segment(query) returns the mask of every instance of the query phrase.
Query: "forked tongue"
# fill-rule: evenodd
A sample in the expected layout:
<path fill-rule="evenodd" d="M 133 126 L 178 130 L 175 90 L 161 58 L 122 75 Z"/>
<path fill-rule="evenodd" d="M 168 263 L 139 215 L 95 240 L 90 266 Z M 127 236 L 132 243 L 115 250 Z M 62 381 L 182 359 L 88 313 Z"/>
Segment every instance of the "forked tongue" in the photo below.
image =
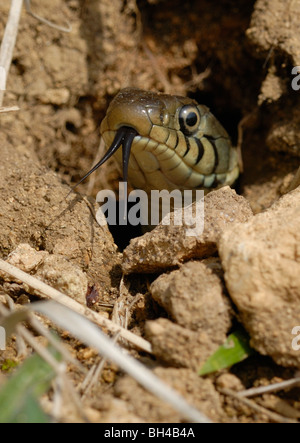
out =
<path fill-rule="evenodd" d="M 131 149 L 132 144 L 134 137 L 139 134 L 135 129 L 125 126 L 121 126 L 117 131 L 114 139 L 110 147 L 102 159 L 71 189 L 73 190 L 90 176 L 94 172 L 108 160 L 120 147 L 122 144 L 122 154 L 123 176 L 123 180 L 126 184 L 128 180 L 128 170 L 129 160 Z"/>

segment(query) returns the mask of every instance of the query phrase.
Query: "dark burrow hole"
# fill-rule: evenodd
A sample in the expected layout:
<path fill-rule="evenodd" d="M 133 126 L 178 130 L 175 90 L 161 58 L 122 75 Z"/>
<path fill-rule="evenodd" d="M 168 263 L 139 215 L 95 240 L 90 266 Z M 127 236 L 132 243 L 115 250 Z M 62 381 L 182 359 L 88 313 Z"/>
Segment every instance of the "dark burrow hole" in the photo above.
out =
<path fill-rule="evenodd" d="M 141 236 L 143 234 L 141 225 L 133 226 L 128 223 L 125 225 L 121 225 L 119 222 L 120 208 L 120 204 L 117 200 L 116 212 L 116 216 L 117 224 L 108 224 L 109 229 L 114 239 L 115 243 L 118 247 L 121 252 L 129 245 L 131 239 Z M 131 210 L 129 209 L 137 203 L 132 203 L 128 202 L 128 209 L 127 214 Z"/>
<path fill-rule="evenodd" d="M 68 131 L 76 135 L 78 135 L 79 131 L 78 129 L 73 122 L 67 121 L 66 123 L 66 127 L 67 131 Z"/>
<path fill-rule="evenodd" d="M 25 67 L 22 63 L 20 59 L 16 57 L 12 60 L 12 64 L 15 68 L 16 69 L 16 73 L 21 76 L 26 72 L 26 68 Z"/>

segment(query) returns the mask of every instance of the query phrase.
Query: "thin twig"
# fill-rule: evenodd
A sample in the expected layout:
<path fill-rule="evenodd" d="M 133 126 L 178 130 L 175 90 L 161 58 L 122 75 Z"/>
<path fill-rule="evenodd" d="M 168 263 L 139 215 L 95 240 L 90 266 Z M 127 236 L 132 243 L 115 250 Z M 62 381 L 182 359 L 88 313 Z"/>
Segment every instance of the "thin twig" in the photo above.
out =
<path fill-rule="evenodd" d="M 21 109 L 17 106 L 14 106 L 10 107 L 0 107 L 0 113 L 6 113 L 18 111 Z M 1 76 L 1 72 L 0 74 Z"/>
<path fill-rule="evenodd" d="M 60 364 L 49 352 L 46 347 L 45 349 L 22 324 L 18 324 L 16 328 L 16 332 L 21 336 L 22 340 L 24 339 L 32 348 L 36 353 L 40 355 L 52 368 L 58 375 L 61 371 Z M 12 300 L 9 296 L 6 296 L 6 299 L 9 306 L 10 310 L 1 305 L 0 308 L 1 311 L 4 316 L 9 316 L 10 312 L 14 312 L 15 310 L 14 304 Z"/>
<path fill-rule="evenodd" d="M 92 391 L 98 382 L 101 374 L 107 361 L 107 359 L 106 358 L 102 358 L 100 362 L 92 367 L 88 377 L 84 380 L 80 389 L 82 393 L 82 400 L 84 400 Z M 118 333 L 113 337 L 112 341 L 113 343 L 117 343 L 120 334 Z"/>
<path fill-rule="evenodd" d="M 193 75 L 192 79 L 184 84 L 185 89 L 188 90 L 195 89 L 193 88 L 199 89 L 201 88 L 201 84 L 203 83 L 205 79 L 209 78 L 212 72 L 211 68 L 209 67 L 207 67 L 203 72 Z"/>
<path fill-rule="evenodd" d="M 27 342 L 37 354 L 39 354 L 42 359 L 44 359 L 55 372 L 58 375 L 65 371 L 65 362 L 58 362 L 54 356 L 43 346 L 36 340 L 33 336 L 24 326 L 18 324 L 17 329 L 19 333 L 21 333 L 24 338 Z"/>
<path fill-rule="evenodd" d="M 91 367 L 86 376 L 80 385 L 78 389 L 78 391 L 82 393 L 82 397 L 85 395 L 87 387 L 90 385 L 92 379 L 93 379 L 95 372 L 97 368 L 97 363 Z M 102 361 L 101 357 L 98 362 L 98 366 L 101 361 Z"/>
<path fill-rule="evenodd" d="M 118 300 L 115 302 L 112 314 L 112 321 L 117 324 L 126 329 L 127 329 L 127 326 L 125 310 L 125 301 L 130 294 L 127 286 L 124 281 L 125 277 L 123 273 L 122 275 L 119 288 L 119 295 L 120 293 Z"/>
<path fill-rule="evenodd" d="M 300 385 L 300 377 L 299 377 L 281 382 L 271 384 L 267 386 L 262 386 L 257 388 L 253 388 L 241 391 L 238 392 L 238 395 L 243 398 L 256 396 L 272 392 L 275 392 L 288 389 L 291 389 L 295 387 L 299 387 Z"/>
<path fill-rule="evenodd" d="M 31 7 L 31 3 L 30 5 L 31 0 L 24 0 L 25 6 L 27 13 L 37 20 L 57 30 L 64 32 L 70 33 L 72 29 L 72 26 L 68 24 L 68 27 L 59 26 L 52 22 L 32 12 Z"/>
<path fill-rule="evenodd" d="M 57 290 L 39 280 L 4 261 L 0 259 L 0 270 L 1 270 L 26 284 L 40 293 L 41 296 L 49 298 L 58 302 L 72 309 L 76 312 L 88 318 L 100 326 L 108 329 L 113 333 L 120 331 L 120 336 L 146 352 L 152 353 L 151 344 L 142 338 L 119 326 L 95 312 L 84 306 Z"/>
<path fill-rule="evenodd" d="M 0 75 L 2 80 L 0 82 L 1 86 L 0 95 L 0 108 L 3 102 L 4 94 L 6 87 L 7 79 L 13 57 L 13 53 L 16 41 L 22 6 L 23 4 L 23 0 L 12 0 L 10 11 L 3 38 L 1 45 L 0 52 Z"/>
<path fill-rule="evenodd" d="M 16 342 L 17 356 L 19 357 L 24 356 L 24 358 L 27 354 L 27 348 L 24 337 L 22 334 L 22 331 L 20 327 L 17 327 L 16 330 L 17 334 L 16 335 Z M 10 296 L 6 294 L 5 295 L 5 299 L 8 306 L 8 308 L 7 309 L 4 305 L 0 304 L 0 310 L 1 314 L 5 316 L 10 314 L 10 313 L 15 311 L 15 306 L 14 302 Z"/>
<path fill-rule="evenodd" d="M 77 367 L 81 372 L 86 373 L 87 371 L 85 367 L 76 359 L 74 358 L 61 341 L 60 341 L 55 337 L 51 333 L 38 319 L 33 313 L 29 313 L 28 320 L 30 324 L 35 330 L 40 335 L 45 337 L 52 346 L 59 351 L 59 353 L 63 356 L 65 360 Z"/>
<path fill-rule="evenodd" d="M 45 337 L 52 346 L 63 356 L 65 360 L 71 363 L 81 371 L 81 372 L 86 373 L 86 369 L 78 360 L 74 358 L 63 344 L 49 332 L 49 330 L 40 322 L 35 314 L 30 312 L 28 315 L 28 320 L 31 325 L 36 331 L 40 335 Z M 17 333 L 35 350 L 37 346 L 41 346 L 36 341 L 31 333 L 22 325 L 18 325 Z M 6 294 L 6 300 L 10 308 L 11 309 L 6 308 L 3 304 L 0 303 L 0 313 L 5 317 L 15 310 L 12 299 Z M 35 340 L 36 345 L 32 346 L 33 340 Z"/>
<path fill-rule="evenodd" d="M 246 398 L 240 396 L 238 392 L 233 391 L 229 389 L 224 389 L 222 388 L 218 390 L 224 395 L 229 396 L 242 403 L 257 412 L 265 415 L 271 420 L 275 422 L 284 423 L 298 423 L 298 421 L 289 419 L 269 410 L 259 405 L 253 401 Z"/>
<path fill-rule="evenodd" d="M 84 421 L 88 422 L 88 419 L 85 413 L 85 411 L 80 398 L 75 389 L 73 384 L 66 373 L 66 372 L 60 374 L 55 378 L 54 383 L 54 395 L 52 413 L 53 417 L 60 421 L 61 421 L 63 405 L 63 393 L 65 393 L 65 398 L 68 399 L 69 404 L 74 408 L 76 412 Z"/>

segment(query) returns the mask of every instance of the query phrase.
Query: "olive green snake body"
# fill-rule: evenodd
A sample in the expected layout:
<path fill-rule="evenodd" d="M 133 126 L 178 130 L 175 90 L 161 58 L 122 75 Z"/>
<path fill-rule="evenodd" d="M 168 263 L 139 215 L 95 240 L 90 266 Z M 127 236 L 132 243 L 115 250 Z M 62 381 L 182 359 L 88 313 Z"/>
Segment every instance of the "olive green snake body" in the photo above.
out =
<path fill-rule="evenodd" d="M 105 156 L 81 181 L 86 178 L 114 154 L 117 161 L 123 168 L 123 181 L 129 180 L 133 187 L 144 190 L 148 193 L 152 190 L 187 190 L 202 189 L 206 192 L 219 187 L 233 184 L 239 175 L 238 158 L 237 150 L 233 147 L 226 131 L 205 105 L 200 105 L 190 98 L 145 91 L 133 88 L 127 88 L 120 91 L 109 105 L 106 115 L 101 124 L 100 131 L 105 143 L 109 148 Z M 121 145 L 123 154 L 118 150 Z"/>

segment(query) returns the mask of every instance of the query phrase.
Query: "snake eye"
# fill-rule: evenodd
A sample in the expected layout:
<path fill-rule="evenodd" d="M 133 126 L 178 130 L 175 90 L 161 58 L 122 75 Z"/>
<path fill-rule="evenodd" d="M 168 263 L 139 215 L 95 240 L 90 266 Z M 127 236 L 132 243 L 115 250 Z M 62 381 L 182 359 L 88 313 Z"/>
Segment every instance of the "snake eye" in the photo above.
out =
<path fill-rule="evenodd" d="M 190 105 L 186 105 L 181 108 L 181 109 L 179 113 L 179 122 L 181 130 L 185 135 L 189 135 L 197 131 L 198 127 L 200 123 L 200 115 L 196 106 Z"/>

